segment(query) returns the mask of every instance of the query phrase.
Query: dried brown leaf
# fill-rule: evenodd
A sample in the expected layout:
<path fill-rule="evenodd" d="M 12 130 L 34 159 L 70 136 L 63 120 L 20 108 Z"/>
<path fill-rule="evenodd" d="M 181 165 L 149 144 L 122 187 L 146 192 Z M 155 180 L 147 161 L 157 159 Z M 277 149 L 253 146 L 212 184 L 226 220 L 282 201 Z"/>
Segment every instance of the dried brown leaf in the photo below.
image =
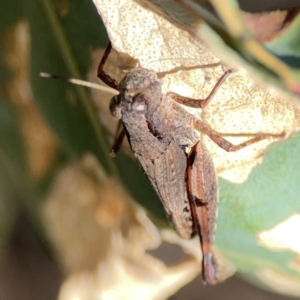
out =
<path fill-rule="evenodd" d="M 137 1 L 125 0 L 116 2 L 95 0 L 94 2 L 104 22 L 114 48 L 121 53 L 125 53 L 137 60 L 139 66 L 166 73 L 162 80 L 162 86 L 163 92 L 172 91 L 184 96 L 195 98 L 205 98 L 209 93 L 226 68 L 219 64 L 220 60 L 203 44 L 189 33 L 173 23 L 148 2 L 143 0 Z M 259 86 L 242 71 L 236 70 L 221 87 L 208 107 L 202 112 L 202 118 L 218 132 L 228 134 L 227 140 L 237 143 L 251 138 L 251 134 L 268 133 L 292 133 L 299 129 L 299 108 L 294 104 L 283 98 L 270 88 Z M 253 168 L 262 161 L 264 151 L 275 139 L 265 140 L 234 153 L 228 153 L 210 141 L 207 137 L 202 137 L 211 152 L 219 175 L 233 182 L 241 182 L 245 180 Z M 201 117 L 200 110 L 188 109 L 195 115 Z M 119 67 L 123 65 L 122 59 L 114 64 Z M 188 69 L 196 66 L 200 67 L 195 69 Z M 235 137 L 240 134 L 244 136 Z"/>
<path fill-rule="evenodd" d="M 260 42 L 273 40 L 281 31 L 284 27 L 286 18 L 289 11 L 276 11 L 272 12 L 254 13 L 249 13 L 241 11 L 241 15 L 247 28 L 256 39 Z"/>
<path fill-rule="evenodd" d="M 86 155 L 81 161 L 65 167 L 57 174 L 43 208 L 45 223 L 47 229 L 55 247 L 58 259 L 68 277 L 61 288 L 59 299 L 105 299 L 108 294 L 114 299 L 165 299 L 195 277 L 200 271 L 200 265 L 194 257 L 190 256 L 188 260 L 178 263 L 171 267 L 167 267 L 162 261 L 146 253 L 146 250 L 158 247 L 161 241 L 159 233 L 142 209 L 135 206 L 121 184 L 113 178 L 106 177 L 96 158 L 91 155 Z"/>
<path fill-rule="evenodd" d="M 9 97 L 12 101 L 19 113 L 20 117 L 20 128 L 24 141 L 26 156 L 26 160 L 28 168 L 28 173 L 35 179 L 41 179 L 54 164 L 59 146 L 58 140 L 49 127 L 35 105 L 29 80 L 30 60 L 30 36 L 28 23 L 21 22 L 7 34 L 6 43 L 6 54 L 5 58 L 8 65 L 13 74 L 11 81 L 7 85 L 6 90 Z"/>

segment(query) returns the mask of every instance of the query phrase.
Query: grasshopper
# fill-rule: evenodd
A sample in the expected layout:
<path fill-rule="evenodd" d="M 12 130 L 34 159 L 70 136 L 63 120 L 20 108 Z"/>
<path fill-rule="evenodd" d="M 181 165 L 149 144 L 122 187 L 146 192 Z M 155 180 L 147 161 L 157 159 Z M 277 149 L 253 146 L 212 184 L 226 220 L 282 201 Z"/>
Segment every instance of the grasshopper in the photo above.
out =
<path fill-rule="evenodd" d="M 123 126 L 116 136 L 111 152 L 113 157 L 118 151 L 126 134 L 133 153 L 138 160 L 157 193 L 163 205 L 170 224 L 182 239 L 191 239 L 195 234 L 199 234 L 202 253 L 202 279 L 204 283 L 215 284 L 218 280 L 218 267 L 214 252 L 214 243 L 217 217 L 218 189 L 217 176 L 211 155 L 194 131 L 199 131 L 207 135 L 219 146 L 227 151 L 235 151 L 267 138 L 281 138 L 285 136 L 285 132 L 278 134 L 260 134 L 249 140 L 237 145 L 232 144 L 202 121 L 185 110 L 182 105 L 197 108 L 203 108 L 208 105 L 222 84 L 233 71 L 229 69 L 221 76 L 208 96 L 204 99 L 195 99 L 184 97 L 172 92 L 162 94 L 161 85 L 155 72 L 144 68 L 133 69 L 127 73 L 120 83 L 104 72 L 103 68 L 111 50 L 110 42 L 98 66 L 98 77 L 111 88 L 120 92 L 110 100 L 110 111 L 113 116 L 120 120 Z M 44 77 L 57 78 L 94 88 L 94 84 L 45 73 L 40 74 Z M 191 149 L 188 154 L 186 149 Z"/>
<path fill-rule="evenodd" d="M 235 145 L 226 140 L 206 124 L 183 109 L 181 105 L 192 107 L 204 108 L 212 99 L 219 88 L 233 70 L 226 71 L 217 82 L 206 99 L 195 99 L 187 98 L 171 92 L 162 95 L 161 84 L 155 72 L 142 68 L 134 69 L 127 73 L 120 83 L 104 72 L 103 68 L 111 50 L 111 45 L 109 44 L 98 66 L 98 77 L 110 87 L 118 90 L 119 94 L 111 99 L 110 104 L 111 114 L 122 122 L 123 128 L 116 137 L 112 150 L 113 155 L 118 151 L 126 134 L 133 153 L 140 163 L 162 202 L 169 222 L 181 238 L 189 239 L 198 233 L 200 240 L 203 257 L 202 262 L 202 279 L 204 283 L 213 284 L 217 283 L 218 277 L 218 267 L 214 252 L 214 242 L 216 227 L 218 195 L 218 188 L 217 177 L 212 159 L 209 152 L 202 142 L 198 140 L 195 129 L 207 135 L 219 146 L 227 151 L 236 151 L 264 139 L 272 137 L 283 137 L 286 133 L 276 134 L 262 134 L 240 144 Z M 191 148 L 190 154 L 185 153 L 187 148 Z"/>

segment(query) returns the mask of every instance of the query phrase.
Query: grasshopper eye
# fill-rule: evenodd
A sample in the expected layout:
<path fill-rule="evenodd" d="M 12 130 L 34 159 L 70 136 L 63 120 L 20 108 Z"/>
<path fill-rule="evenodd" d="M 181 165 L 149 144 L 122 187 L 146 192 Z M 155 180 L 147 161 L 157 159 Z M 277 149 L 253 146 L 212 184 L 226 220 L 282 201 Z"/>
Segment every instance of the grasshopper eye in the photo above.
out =
<path fill-rule="evenodd" d="M 141 93 L 141 94 L 136 95 L 133 100 L 132 106 L 132 110 L 136 111 L 139 114 L 146 114 L 148 110 L 148 102 L 147 98 L 145 94 Z"/>
<path fill-rule="evenodd" d="M 114 96 L 111 100 L 109 106 L 110 111 L 112 115 L 118 119 L 121 119 L 122 115 L 121 113 L 121 109 L 119 105 L 119 103 L 118 96 Z"/>

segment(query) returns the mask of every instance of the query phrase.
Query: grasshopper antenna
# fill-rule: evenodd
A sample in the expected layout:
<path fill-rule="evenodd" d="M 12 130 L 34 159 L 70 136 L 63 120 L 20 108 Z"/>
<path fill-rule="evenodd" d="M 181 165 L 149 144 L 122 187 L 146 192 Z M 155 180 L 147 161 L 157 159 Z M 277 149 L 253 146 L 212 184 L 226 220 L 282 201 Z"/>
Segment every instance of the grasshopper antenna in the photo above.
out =
<path fill-rule="evenodd" d="M 90 82 L 78 79 L 70 78 L 64 76 L 56 75 L 51 74 L 43 72 L 40 72 L 40 76 L 44 78 L 48 78 L 57 79 L 69 82 L 73 84 L 84 86 L 90 88 L 97 89 L 106 92 L 116 95 L 120 94 L 119 93 L 119 91 L 110 87 L 100 85 L 100 84 Z"/>

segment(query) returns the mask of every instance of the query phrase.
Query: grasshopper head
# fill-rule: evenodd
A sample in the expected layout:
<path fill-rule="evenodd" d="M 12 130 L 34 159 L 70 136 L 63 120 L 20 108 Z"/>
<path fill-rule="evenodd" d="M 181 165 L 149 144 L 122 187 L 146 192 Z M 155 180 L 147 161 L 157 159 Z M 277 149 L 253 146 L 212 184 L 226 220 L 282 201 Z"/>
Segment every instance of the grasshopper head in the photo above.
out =
<path fill-rule="evenodd" d="M 113 116 L 121 120 L 123 114 L 130 113 L 144 114 L 148 119 L 156 108 L 160 101 L 161 97 L 161 84 L 157 78 L 156 73 L 150 70 L 146 69 L 134 69 L 127 74 L 120 83 L 118 88 L 120 92 L 120 94 L 112 98 L 110 105 L 110 110 Z"/>

